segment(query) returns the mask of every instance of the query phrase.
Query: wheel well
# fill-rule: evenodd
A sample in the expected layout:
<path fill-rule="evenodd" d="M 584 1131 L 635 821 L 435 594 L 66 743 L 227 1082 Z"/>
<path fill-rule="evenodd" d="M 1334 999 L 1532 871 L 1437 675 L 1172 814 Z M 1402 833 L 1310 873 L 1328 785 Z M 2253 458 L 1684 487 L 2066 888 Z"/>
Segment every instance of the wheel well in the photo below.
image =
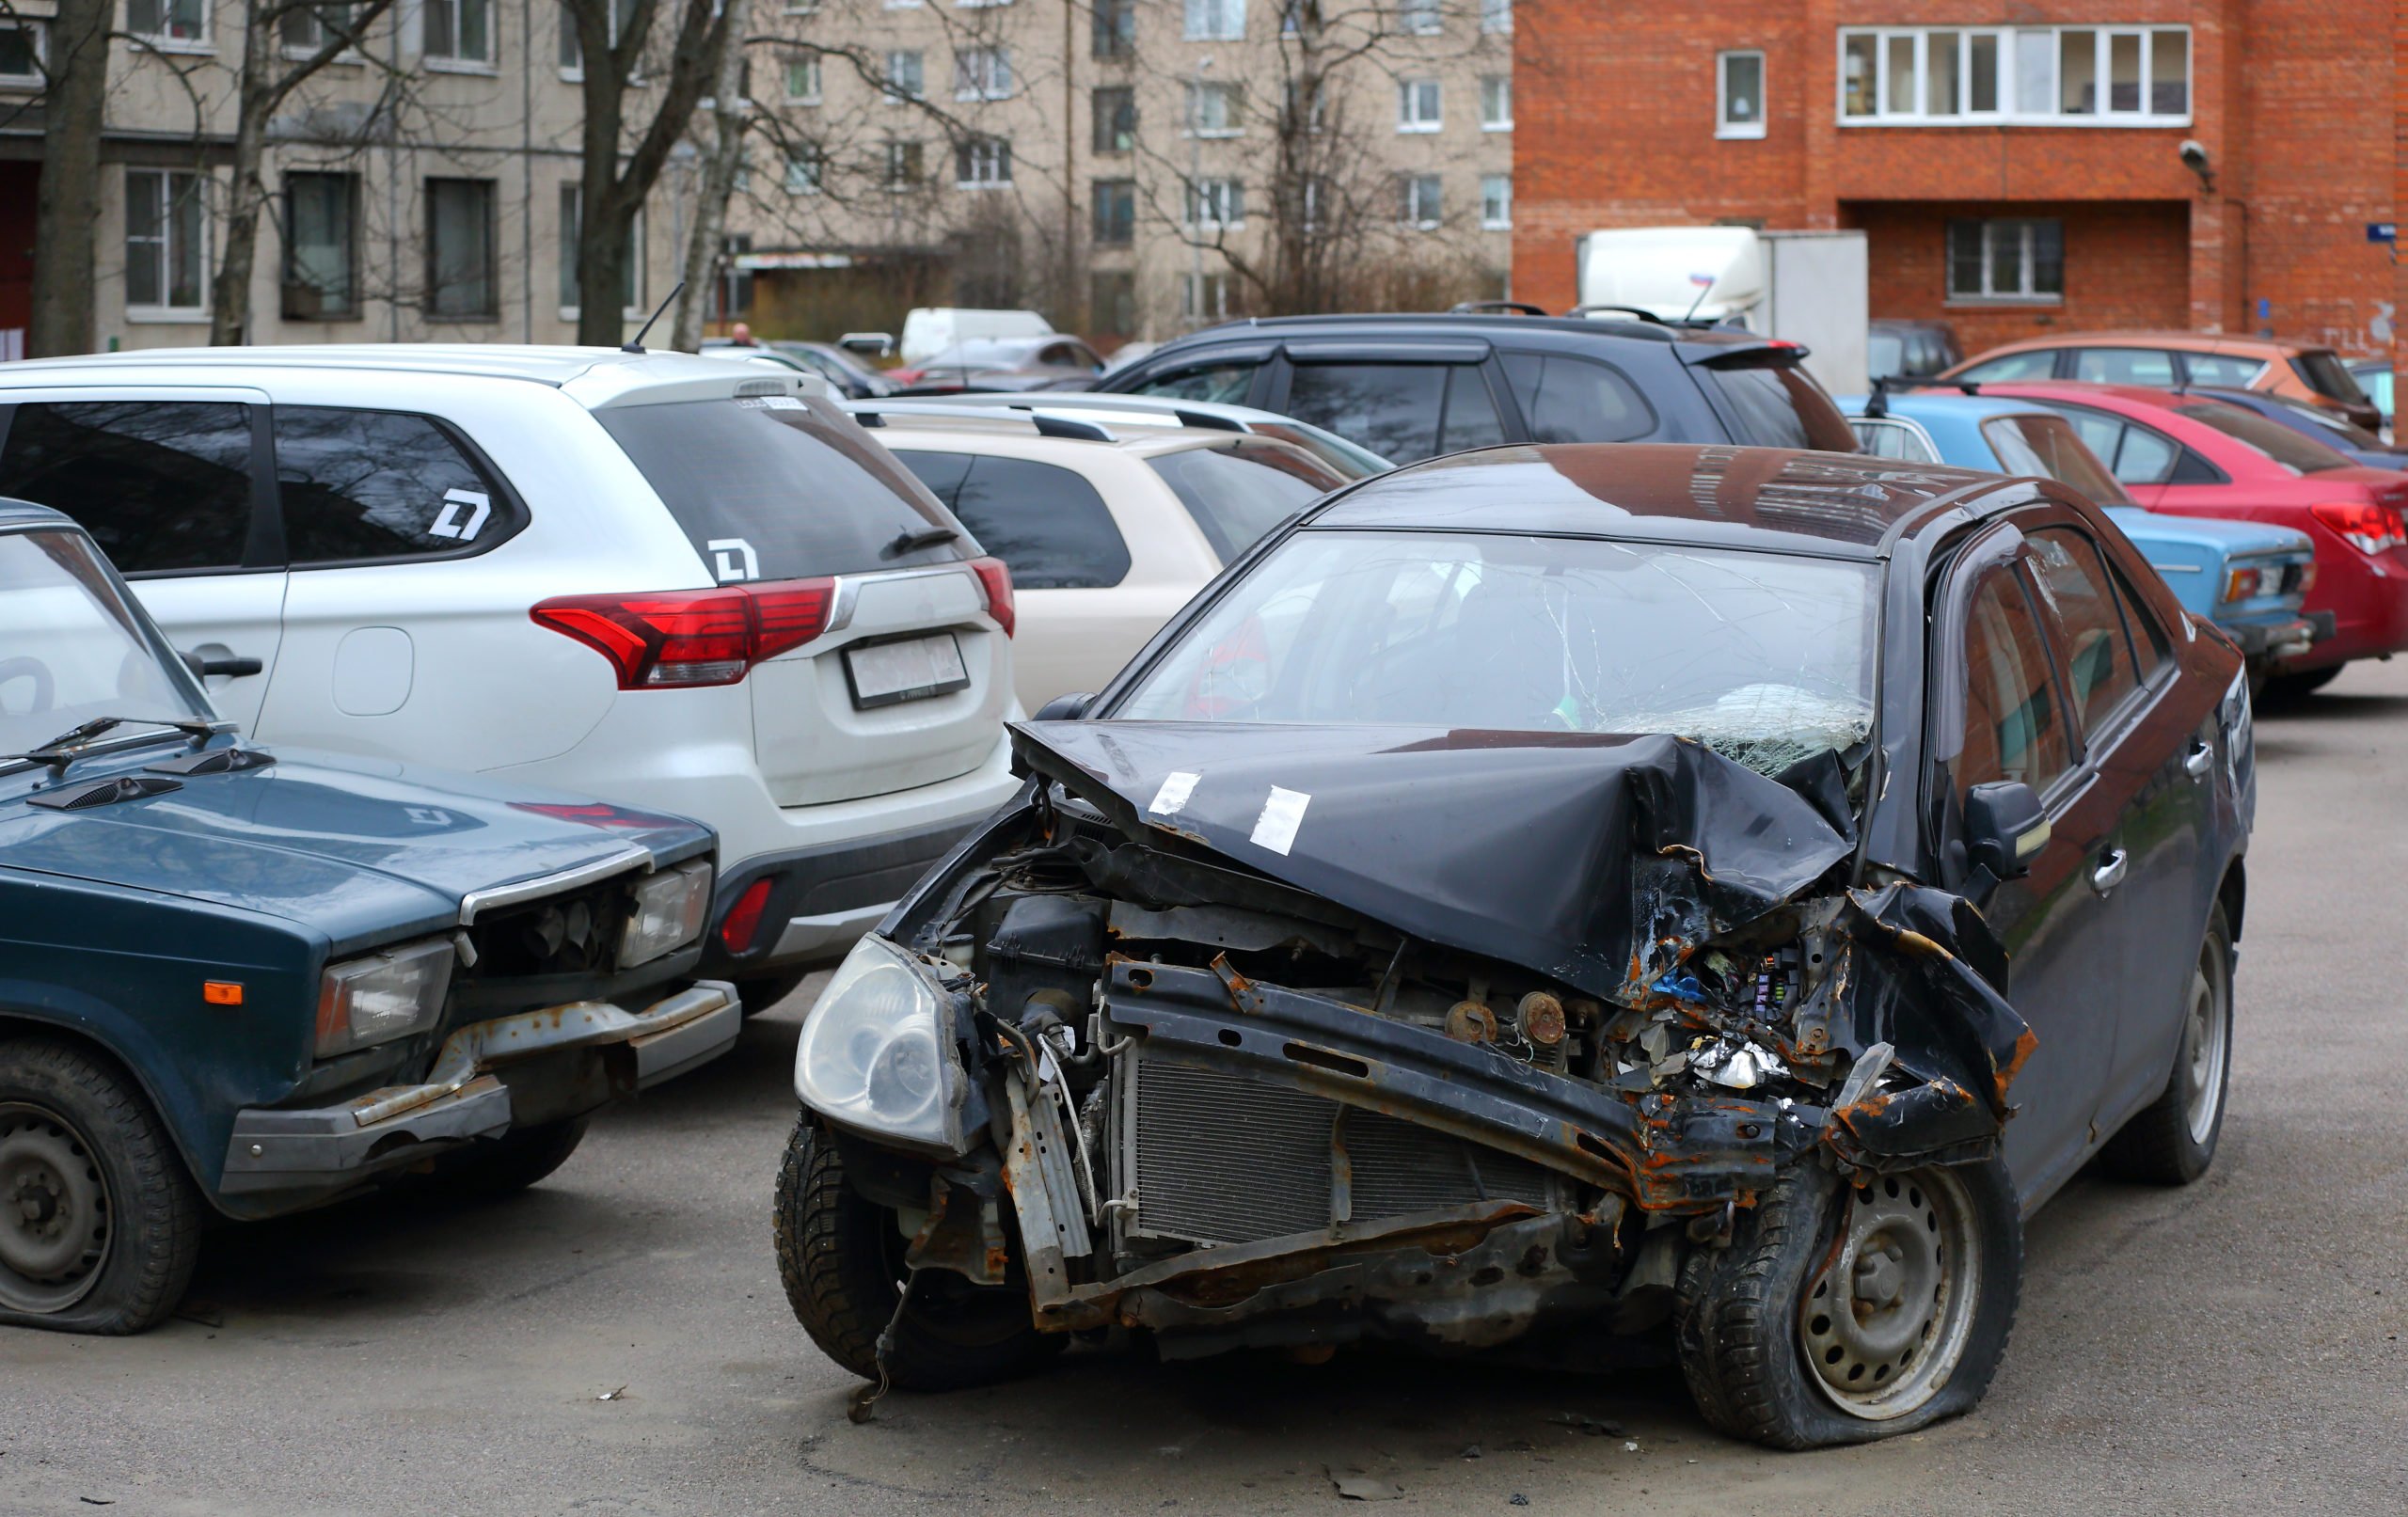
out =
<path fill-rule="evenodd" d="M 2230 863 L 2218 888 L 2217 901 L 2223 907 L 2233 940 L 2238 942 L 2242 936 L 2245 897 L 2245 873 L 2243 861 L 2237 858 Z"/>
<path fill-rule="evenodd" d="M 43 1019 L 0 1011 L 0 1045 L 18 1039 L 44 1039 L 63 1044 L 89 1056 L 121 1079 L 146 1101 L 187 1177 L 198 1188 L 200 1182 L 190 1154 L 185 1152 L 182 1133 L 177 1130 L 151 1086 L 107 1044 L 85 1032 Z"/>

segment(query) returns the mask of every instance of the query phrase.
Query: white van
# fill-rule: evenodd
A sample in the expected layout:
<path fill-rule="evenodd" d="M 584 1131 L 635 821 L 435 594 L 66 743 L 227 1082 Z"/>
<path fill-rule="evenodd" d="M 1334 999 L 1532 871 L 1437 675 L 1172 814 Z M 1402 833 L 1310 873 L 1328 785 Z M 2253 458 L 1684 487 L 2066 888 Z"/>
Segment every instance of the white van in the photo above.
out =
<path fill-rule="evenodd" d="M 1043 316 L 1034 311 L 1022 309 L 985 309 L 959 308 L 917 308 L 907 312 L 898 353 L 904 365 L 916 364 L 964 340 L 1047 336 L 1055 331 Z"/>

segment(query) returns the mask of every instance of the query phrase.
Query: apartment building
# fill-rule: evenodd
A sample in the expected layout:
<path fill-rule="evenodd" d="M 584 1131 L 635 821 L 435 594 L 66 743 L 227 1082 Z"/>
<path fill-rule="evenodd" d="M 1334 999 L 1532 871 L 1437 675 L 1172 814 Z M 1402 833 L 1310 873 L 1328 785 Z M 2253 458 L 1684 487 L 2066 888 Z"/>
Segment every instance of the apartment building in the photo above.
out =
<path fill-rule="evenodd" d="M 1516 155 L 1515 289 L 1551 306 L 1574 299 L 1574 239 L 1596 227 L 1729 222 L 1867 231 L 1874 315 L 1951 321 L 1968 350 L 2047 331 L 2147 326 L 2306 336 L 2354 353 L 2390 351 L 2404 284 L 2390 239 L 2401 173 L 2395 7 L 2387 0 L 1815 0 L 1778 7 L 1718 0 L 1654 10 L 1582 0 L 1523 0 L 1515 73 L 1521 119 Z"/>
<path fill-rule="evenodd" d="M 757 21 L 785 43 L 752 49 L 749 95 L 761 118 L 730 226 L 743 250 L 731 263 L 730 300 L 764 333 L 815 334 L 892 324 L 910 304 L 1027 305 L 1104 339 L 1157 339 L 1241 311 L 1286 308 L 1329 297 L 1361 304 L 1502 294 L 1513 220 L 1512 0 L 789 0 Z"/>
<path fill-rule="evenodd" d="M 272 199 L 259 236 L 247 340 L 265 344 L 397 340 L 562 342 L 576 335 L 581 62 L 573 29 L 554 0 L 404 0 L 362 33 L 362 46 L 301 85 L 270 124 L 264 176 Z M 103 349 L 185 345 L 208 340 L 246 11 L 235 0 L 123 0 L 103 121 L 96 340 Z M 37 195 L 40 180 L 45 0 L 11 0 L 0 16 L 0 357 L 19 356 L 29 313 Z M 627 316 L 644 313 L 672 287 L 696 175 L 690 155 L 673 164 L 637 231 L 640 249 L 624 290 Z M 324 43 L 319 17 L 307 9 L 286 16 L 275 43 L 283 58 L 307 57 Z"/>

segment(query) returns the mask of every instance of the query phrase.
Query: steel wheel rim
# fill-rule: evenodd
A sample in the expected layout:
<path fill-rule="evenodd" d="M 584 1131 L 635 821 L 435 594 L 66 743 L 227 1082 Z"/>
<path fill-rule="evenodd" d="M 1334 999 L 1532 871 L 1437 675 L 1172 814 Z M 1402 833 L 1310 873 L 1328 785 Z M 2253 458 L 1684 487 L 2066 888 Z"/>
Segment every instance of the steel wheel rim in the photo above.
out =
<path fill-rule="evenodd" d="M 62 1116 L 34 1105 L 0 1103 L 0 1305 L 29 1313 L 53 1314 L 75 1305 L 94 1288 L 105 1266 L 113 1235 L 113 1208 L 105 1171 L 91 1145 Z"/>
<path fill-rule="evenodd" d="M 2211 937 L 2204 946 L 2194 976 L 2180 1057 L 2186 1086 L 2185 1117 L 2193 1145 L 2205 1146 L 2220 1117 L 2229 1041 L 2229 987 L 2217 941 Z"/>
<path fill-rule="evenodd" d="M 1798 1342 L 1813 1381 L 1828 1400 L 1850 1416 L 1877 1422 L 1903 1416 L 1925 1405 L 1945 1386 L 1969 1342 L 1980 1292 L 1980 1255 L 1970 1197 L 1956 1176 L 1944 1168 L 1873 1178 L 1848 1192 L 1841 1236 L 1822 1270 L 1806 1283 L 1798 1318 Z"/>

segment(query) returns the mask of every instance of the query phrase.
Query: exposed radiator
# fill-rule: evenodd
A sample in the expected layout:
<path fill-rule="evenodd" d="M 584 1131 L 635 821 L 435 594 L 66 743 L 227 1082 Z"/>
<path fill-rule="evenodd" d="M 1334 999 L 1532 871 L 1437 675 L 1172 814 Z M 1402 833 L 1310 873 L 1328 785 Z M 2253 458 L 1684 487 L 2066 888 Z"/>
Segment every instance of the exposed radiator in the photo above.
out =
<path fill-rule="evenodd" d="M 1325 1228 L 1341 1217 L 1359 1224 L 1501 1198 L 1551 1206 L 1560 1181 L 1543 1166 L 1397 1118 L 1349 1107 L 1276 1083 L 1132 1054 L 1123 1063 L 1117 1159 L 1122 1193 L 1133 1180 L 1139 1198 L 1125 1235 L 1230 1245 Z"/>

